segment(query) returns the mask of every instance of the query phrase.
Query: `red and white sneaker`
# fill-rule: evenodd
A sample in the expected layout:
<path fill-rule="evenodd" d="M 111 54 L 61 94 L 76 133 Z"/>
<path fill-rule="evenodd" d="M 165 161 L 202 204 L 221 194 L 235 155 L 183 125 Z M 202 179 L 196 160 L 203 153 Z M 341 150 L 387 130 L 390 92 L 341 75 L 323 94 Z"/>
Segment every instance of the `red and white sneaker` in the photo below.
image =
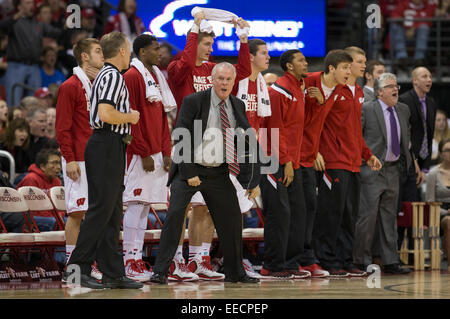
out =
<path fill-rule="evenodd" d="M 101 281 L 102 279 L 103 273 L 99 271 L 96 261 L 91 267 L 91 277 L 95 278 L 96 280 Z"/>
<path fill-rule="evenodd" d="M 201 261 L 195 258 L 190 261 L 188 265 L 189 270 L 194 273 L 198 275 L 199 279 L 204 280 L 224 280 L 225 276 L 224 274 L 213 271 L 210 262 L 210 257 L 208 256 L 203 256 Z"/>
<path fill-rule="evenodd" d="M 154 274 L 153 273 L 151 265 L 147 262 L 146 262 L 141 259 L 137 260 L 135 262 L 139 268 L 143 271 L 144 274 L 150 277 Z"/>
<path fill-rule="evenodd" d="M 302 269 L 310 272 L 312 278 L 325 278 L 329 276 L 330 275 L 329 272 L 323 269 L 317 264 L 313 264 L 308 266 L 302 267 Z"/>
<path fill-rule="evenodd" d="M 134 259 L 130 259 L 126 261 L 125 268 L 125 273 L 126 277 L 130 278 L 130 279 L 141 282 L 149 281 L 150 280 L 150 276 L 144 273 L 143 269 L 141 269 Z"/>
<path fill-rule="evenodd" d="M 182 281 L 184 282 L 197 281 L 199 280 L 199 276 L 190 271 L 190 270 L 184 262 L 177 260 L 173 259 L 170 265 L 169 271 L 168 280 L 175 281 Z"/>

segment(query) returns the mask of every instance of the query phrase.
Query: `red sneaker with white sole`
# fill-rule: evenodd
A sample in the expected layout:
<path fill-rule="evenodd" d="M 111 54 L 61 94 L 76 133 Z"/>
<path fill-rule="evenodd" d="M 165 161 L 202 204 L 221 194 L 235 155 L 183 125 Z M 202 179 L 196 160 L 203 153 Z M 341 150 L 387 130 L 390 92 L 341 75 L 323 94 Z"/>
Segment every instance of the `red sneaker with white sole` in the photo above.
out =
<path fill-rule="evenodd" d="M 184 262 L 177 260 L 173 259 L 170 265 L 169 271 L 168 280 L 173 281 L 179 281 L 186 282 L 195 281 L 199 280 L 199 276 L 190 271 L 190 270 Z"/>
<path fill-rule="evenodd" d="M 203 256 L 201 261 L 195 258 L 190 261 L 188 265 L 189 270 L 195 274 L 198 275 L 199 279 L 204 280 L 213 280 L 211 281 L 223 280 L 225 277 L 225 275 L 221 273 L 213 271 L 210 262 L 210 257 L 208 256 Z"/>
<path fill-rule="evenodd" d="M 323 269 L 317 264 L 313 264 L 308 266 L 302 267 L 302 269 L 310 272 L 312 278 L 325 278 L 329 276 L 330 275 L 329 272 Z"/>
<path fill-rule="evenodd" d="M 126 262 L 125 267 L 125 273 L 126 277 L 130 278 L 130 279 L 141 282 L 149 281 L 150 280 L 150 276 L 149 275 L 144 273 L 143 269 L 136 263 L 136 260 L 130 259 L 129 258 Z"/>

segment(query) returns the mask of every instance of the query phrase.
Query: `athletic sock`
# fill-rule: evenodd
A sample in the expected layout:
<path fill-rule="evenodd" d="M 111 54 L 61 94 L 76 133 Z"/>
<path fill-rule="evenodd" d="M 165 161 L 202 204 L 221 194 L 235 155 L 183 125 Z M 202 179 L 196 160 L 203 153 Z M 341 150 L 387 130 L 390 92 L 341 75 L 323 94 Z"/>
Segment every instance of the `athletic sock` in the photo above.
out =
<path fill-rule="evenodd" d="M 193 246 L 189 245 L 189 262 L 193 261 L 191 260 L 194 259 L 201 260 L 202 258 L 202 246 Z"/>
<path fill-rule="evenodd" d="M 75 247 L 75 245 L 66 245 L 66 265 L 69 262 L 71 255 Z"/>

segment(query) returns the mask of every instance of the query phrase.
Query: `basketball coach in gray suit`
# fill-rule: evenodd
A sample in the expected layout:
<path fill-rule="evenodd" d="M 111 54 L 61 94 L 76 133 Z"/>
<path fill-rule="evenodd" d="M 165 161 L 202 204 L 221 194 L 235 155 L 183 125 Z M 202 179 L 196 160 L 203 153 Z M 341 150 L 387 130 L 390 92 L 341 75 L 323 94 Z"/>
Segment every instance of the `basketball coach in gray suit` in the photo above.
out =
<path fill-rule="evenodd" d="M 398 102 L 399 88 L 395 75 L 390 73 L 384 73 L 375 81 L 374 88 L 378 98 L 362 104 L 362 127 L 364 140 L 375 156 L 384 162 L 381 171 L 373 171 L 364 163 L 361 168 L 361 186 L 360 209 L 355 228 L 354 263 L 365 270 L 366 266 L 372 263 L 372 244 L 375 232 L 378 232 L 379 249 L 384 272 L 397 274 L 410 272 L 408 269 L 399 267 L 399 259 L 397 251 L 397 213 L 399 190 L 400 174 L 406 174 L 408 168 L 412 161 L 409 150 L 410 138 L 409 118 L 410 114 L 408 106 Z"/>

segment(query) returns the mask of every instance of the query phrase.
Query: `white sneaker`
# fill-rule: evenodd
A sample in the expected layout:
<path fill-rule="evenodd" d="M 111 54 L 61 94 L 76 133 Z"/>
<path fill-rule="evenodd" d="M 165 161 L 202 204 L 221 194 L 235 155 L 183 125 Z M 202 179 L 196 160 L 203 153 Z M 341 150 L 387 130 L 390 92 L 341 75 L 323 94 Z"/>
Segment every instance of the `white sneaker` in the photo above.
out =
<path fill-rule="evenodd" d="M 96 280 L 101 281 L 102 279 L 103 274 L 99 270 L 97 266 L 97 264 L 95 261 L 94 265 L 91 266 L 91 277 L 95 278 Z"/>
<path fill-rule="evenodd" d="M 253 267 L 253 266 L 248 259 L 243 259 L 243 265 L 247 275 L 248 276 L 252 278 L 257 278 L 259 279 L 263 277 L 258 273 L 257 273 Z"/>
<path fill-rule="evenodd" d="M 143 271 L 144 274 L 150 277 L 154 274 L 153 273 L 152 268 L 149 263 L 144 261 L 141 259 L 137 260 L 135 262 L 139 268 Z"/>
<path fill-rule="evenodd" d="M 168 280 L 175 281 L 181 281 L 186 282 L 193 281 L 197 281 L 199 280 L 199 276 L 190 271 L 186 264 L 182 261 L 173 259 L 170 265 L 169 271 Z"/>
<path fill-rule="evenodd" d="M 195 258 L 190 261 L 188 265 L 189 270 L 195 274 L 197 274 L 200 279 L 203 280 L 222 280 L 226 277 L 225 276 L 224 274 L 213 271 L 210 262 L 210 257 L 208 256 L 203 256 L 201 261 Z"/>
<path fill-rule="evenodd" d="M 150 280 L 150 276 L 145 274 L 141 268 L 137 265 L 135 260 L 131 259 L 130 259 L 126 261 L 125 268 L 125 275 L 129 278 L 136 281 L 143 282 L 148 281 Z"/>

